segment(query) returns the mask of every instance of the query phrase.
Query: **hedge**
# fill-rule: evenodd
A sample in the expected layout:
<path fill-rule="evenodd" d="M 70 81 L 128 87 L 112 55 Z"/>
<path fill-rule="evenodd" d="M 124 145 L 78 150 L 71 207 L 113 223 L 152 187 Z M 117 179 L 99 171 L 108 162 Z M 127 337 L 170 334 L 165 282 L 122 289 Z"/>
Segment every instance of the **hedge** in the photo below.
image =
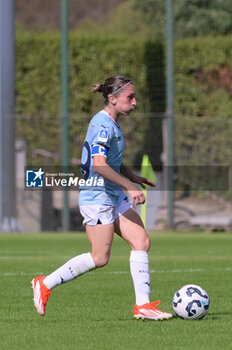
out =
<path fill-rule="evenodd" d="M 226 165 L 232 165 L 231 149 L 232 149 L 232 139 L 230 136 L 232 133 L 232 101 L 231 97 L 232 91 L 232 36 L 226 37 L 212 37 L 193 39 L 178 41 L 175 47 L 175 80 L 176 84 L 175 105 L 176 109 L 175 128 L 175 147 L 176 161 L 183 164 L 190 163 L 196 165 L 213 165 L 217 164 Z M 223 81 L 219 71 L 226 68 L 226 76 Z"/>
<path fill-rule="evenodd" d="M 155 163 L 160 163 L 160 155 L 162 151 L 161 120 L 147 118 L 147 112 L 164 112 L 164 56 L 162 43 L 152 42 L 113 36 L 96 37 L 84 35 L 71 34 L 69 44 L 70 80 L 70 113 L 69 117 L 70 133 L 70 157 L 79 158 L 82 145 L 89 120 L 98 110 L 103 108 L 103 99 L 101 94 L 93 94 L 89 91 L 94 83 L 103 81 L 108 76 L 119 74 L 127 75 L 134 81 L 137 90 L 138 104 L 137 111 L 127 119 L 123 118 L 122 123 L 126 134 L 127 144 L 125 156 L 130 163 L 140 162 L 144 148 L 149 146 L 149 153 Z M 17 89 L 16 109 L 18 116 L 17 128 L 18 136 L 26 139 L 28 146 L 28 162 L 33 163 L 32 153 L 33 149 L 40 148 L 60 154 L 60 112 L 61 98 L 60 75 L 60 38 L 58 34 L 20 33 L 16 39 L 17 66 L 16 91 Z M 145 136 L 153 128 L 152 139 L 148 140 Z"/>
<path fill-rule="evenodd" d="M 122 118 L 121 122 L 126 135 L 126 161 L 134 165 L 140 165 L 142 154 L 148 153 L 154 165 L 161 165 L 160 155 L 162 151 L 162 139 L 161 124 L 165 106 L 164 44 L 157 42 L 131 38 L 106 35 L 99 37 L 71 33 L 70 38 L 69 60 L 70 64 L 70 157 L 79 158 L 82 145 L 89 120 L 104 105 L 101 94 L 91 94 L 90 89 L 93 84 L 111 75 L 122 74 L 129 75 L 136 84 L 138 104 L 137 111 L 128 118 Z M 182 40 L 175 43 L 175 149 L 175 161 L 179 163 L 199 165 L 212 165 L 216 164 L 231 165 L 231 127 L 232 105 L 231 94 L 223 84 L 215 80 L 215 84 L 199 79 L 199 75 L 206 76 L 218 71 L 226 66 L 229 72 L 232 70 L 232 36 L 225 37 L 208 37 Z M 60 79 L 60 38 L 58 34 L 18 33 L 16 40 L 16 86 L 17 136 L 26 139 L 28 146 L 28 163 L 38 162 L 38 159 L 32 160 L 33 149 L 40 148 L 60 154 L 60 106 L 61 102 Z"/>

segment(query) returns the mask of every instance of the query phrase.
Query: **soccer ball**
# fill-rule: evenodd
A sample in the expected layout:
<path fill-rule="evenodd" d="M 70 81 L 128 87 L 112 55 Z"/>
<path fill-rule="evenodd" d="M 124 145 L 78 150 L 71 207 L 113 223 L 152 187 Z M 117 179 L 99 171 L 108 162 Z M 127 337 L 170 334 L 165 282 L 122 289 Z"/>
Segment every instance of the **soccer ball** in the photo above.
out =
<path fill-rule="evenodd" d="M 180 317 L 184 319 L 190 320 L 195 319 L 201 319 L 207 314 L 209 310 L 210 300 L 208 295 L 206 291 L 199 286 L 194 284 L 190 284 L 184 286 L 177 291 L 174 295 L 173 300 L 173 308 L 176 314 Z"/>

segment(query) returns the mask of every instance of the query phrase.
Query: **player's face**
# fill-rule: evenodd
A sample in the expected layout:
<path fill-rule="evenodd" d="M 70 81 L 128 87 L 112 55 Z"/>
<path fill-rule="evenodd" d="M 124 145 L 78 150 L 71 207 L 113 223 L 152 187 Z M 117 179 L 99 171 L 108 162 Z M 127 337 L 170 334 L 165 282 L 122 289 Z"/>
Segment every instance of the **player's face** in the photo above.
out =
<path fill-rule="evenodd" d="M 136 93 L 135 88 L 133 84 L 129 84 L 129 85 L 122 89 L 122 90 L 118 96 L 116 97 L 115 98 L 115 107 L 118 114 L 127 115 L 129 115 L 132 110 L 134 110 L 134 109 L 136 105 L 136 99 L 135 97 Z"/>

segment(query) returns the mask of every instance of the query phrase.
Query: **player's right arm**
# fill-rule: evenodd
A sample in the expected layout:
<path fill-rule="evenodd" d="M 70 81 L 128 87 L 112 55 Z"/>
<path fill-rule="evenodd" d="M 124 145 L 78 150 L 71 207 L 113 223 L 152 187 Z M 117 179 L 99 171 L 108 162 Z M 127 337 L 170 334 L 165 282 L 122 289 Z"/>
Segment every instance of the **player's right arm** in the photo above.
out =
<path fill-rule="evenodd" d="M 136 205 L 145 203 L 146 199 L 142 191 L 141 191 L 130 181 L 119 174 L 107 164 L 106 159 L 108 159 L 104 156 L 99 155 L 95 155 L 94 157 L 93 155 L 93 171 L 101 176 L 106 179 L 122 187 L 129 192 L 130 196 L 131 196 L 132 202 L 133 207 L 137 206 Z"/>

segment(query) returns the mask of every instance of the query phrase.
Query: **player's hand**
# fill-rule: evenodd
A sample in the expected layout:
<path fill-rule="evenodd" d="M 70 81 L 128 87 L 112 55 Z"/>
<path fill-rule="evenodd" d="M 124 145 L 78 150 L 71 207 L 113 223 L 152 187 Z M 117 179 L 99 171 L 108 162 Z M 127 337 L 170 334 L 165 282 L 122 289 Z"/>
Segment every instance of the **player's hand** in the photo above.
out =
<path fill-rule="evenodd" d="M 142 191 L 141 191 L 134 185 L 132 185 L 130 189 L 128 191 L 132 201 L 132 205 L 135 209 L 135 206 L 140 205 L 145 203 L 146 199 L 146 198 Z"/>
<path fill-rule="evenodd" d="M 147 178 L 136 175 L 135 179 L 134 183 L 135 182 L 140 185 L 143 189 L 147 189 L 146 188 L 145 184 L 151 186 L 151 187 L 155 187 L 156 185 L 155 183 L 148 179 Z"/>

